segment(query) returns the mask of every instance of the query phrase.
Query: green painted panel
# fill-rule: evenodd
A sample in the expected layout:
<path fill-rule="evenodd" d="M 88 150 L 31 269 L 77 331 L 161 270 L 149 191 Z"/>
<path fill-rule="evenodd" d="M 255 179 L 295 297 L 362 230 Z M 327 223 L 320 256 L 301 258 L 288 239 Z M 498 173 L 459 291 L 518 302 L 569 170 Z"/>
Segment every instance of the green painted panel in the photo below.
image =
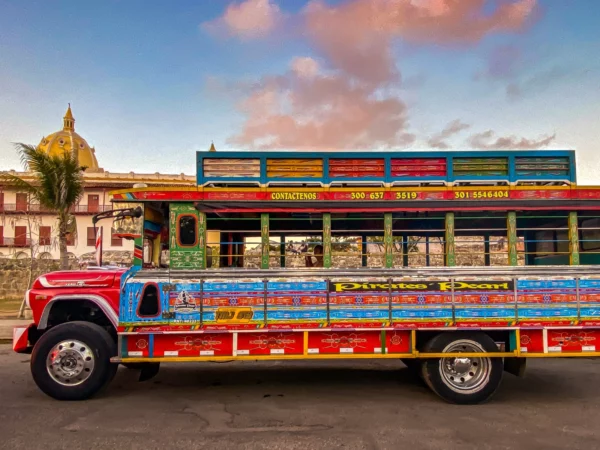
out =
<path fill-rule="evenodd" d="M 573 211 L 569 213 L 568 225 L 569 227 L 569 243 L 570 259 L 569 261 L 570 265 L 579 265 L 580 263 L 579 245 L 578 226 L 578 215 L 576 211 Z"/>
<path fill-rule="evenodd" d="M 446 245 L 445 243 L 446 259 L 446 266 L 456 266 L 456 258 L 455 251 L 456 253 L 454 233 L 455 229 L 455 216 L 453 212 L 447 212 L 445 220 L 445 237 Z"/>
<path fill-rule="evenodd" d="M 170 237 L 170 267 L 173 269 L 204 269 L 206 266 L 206 219 L 205 214 L 201 214 L 194 208 L 193 204 L 183 203 L 172 203 L 170 206 L 169 229 Z"/>
<path fill-rule="evenodd" d="M 392 213 L 384 213 L 384 240 L 385 262 L 385 268 L 393 268 L 393 241 L 392 218 Z"/>
<path fill-rule="evenodd" d="M 508 212 L 507 221 L 507 228 L 508 250 L 508 261 L 510 266 L 518 266 L 517 240 L 518 241 L 517 233 L 516 218 L 516 212 Z"/>
<path fill-rule="evenodd" d="M 323 216 L 323 268 L 330 268 L 332 263 L 332 258 L 331 254 L 332 250 L 331 241 L 331 213 L 324 213 Z"/>
<path fill-rule="evenodd" d="M 269 269 L 269 253 L 270 249 L 269 230 L 269 213 L 261 213 L 261 269 Z"/>

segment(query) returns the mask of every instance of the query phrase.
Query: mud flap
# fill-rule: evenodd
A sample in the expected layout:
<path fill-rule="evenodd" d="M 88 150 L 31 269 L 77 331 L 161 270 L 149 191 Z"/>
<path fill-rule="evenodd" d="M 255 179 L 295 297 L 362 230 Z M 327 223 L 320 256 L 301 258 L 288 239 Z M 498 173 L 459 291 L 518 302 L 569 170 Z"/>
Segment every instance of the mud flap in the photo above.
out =
<path fill-rule="evenodd" d="M 509 373 L 518 377 L 523 377 L 525 373 L 527 358 L 520 358 L 510 357 L 504 359 L 504 371 Z"/>
<path fill-rule="evenodd" d="M 147 381 L 153 378 L 159 373 L 160 363 L 142 363 L 141 370 L 139 378 L 139 382 Z"/>

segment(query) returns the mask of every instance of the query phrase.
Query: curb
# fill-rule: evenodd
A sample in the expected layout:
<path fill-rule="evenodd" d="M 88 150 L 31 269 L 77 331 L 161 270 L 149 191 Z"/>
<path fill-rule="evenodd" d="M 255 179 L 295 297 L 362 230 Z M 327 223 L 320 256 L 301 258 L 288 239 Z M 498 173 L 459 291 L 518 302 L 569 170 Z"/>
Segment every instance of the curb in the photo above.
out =
<path fill-rule="evenodd" d="M 5 341 L 7 340 L 12 341 L 13 333 L 13 328 L 16 326 L 21 326 L 30 324 L 33 321 L 29 320 L 22 320 L 14 319 L 6 320 L 0 319 L 0 341 Z"/>

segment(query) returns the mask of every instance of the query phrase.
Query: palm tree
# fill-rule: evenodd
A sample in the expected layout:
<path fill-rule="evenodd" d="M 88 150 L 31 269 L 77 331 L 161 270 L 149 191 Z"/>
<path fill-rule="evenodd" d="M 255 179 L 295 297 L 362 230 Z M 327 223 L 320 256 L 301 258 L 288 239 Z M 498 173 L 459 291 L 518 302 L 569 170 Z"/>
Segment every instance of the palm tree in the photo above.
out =
<path fill-rule="evenodd" d="M 56 212 L 58 219 L 58 238 L 60 257 L 60 268 L 64 270 L 68 268 L 67 237 L 69 233 L 69 225 L 72 221 L 71 209 L 80 201 L 84 191 L 84 185 L 83 172 L 85 168 L 79 166 L 76 154 L 66 151 L 61 155 L 50 155 L 34 146 L 18 143 L 14 145 L 21 158 L 22 163 L 26 170 L 32 175 L 34 180 L 30 182 L 18 176 L 5 172 L 0 174 L 0 178 L 10 183 L 17 188 L 26 192 L 45 209 Z"/>

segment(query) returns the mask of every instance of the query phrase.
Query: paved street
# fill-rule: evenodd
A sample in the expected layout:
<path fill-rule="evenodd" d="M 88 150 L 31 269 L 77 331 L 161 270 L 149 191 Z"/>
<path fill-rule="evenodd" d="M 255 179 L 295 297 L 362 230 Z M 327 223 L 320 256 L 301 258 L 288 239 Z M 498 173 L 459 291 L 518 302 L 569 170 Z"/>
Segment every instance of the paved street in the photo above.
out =
<path fill-rule="evenodd" d="M 498 394 L 490 404 L 475 406 L 457 406 L 445 404 L 411 378 L 400 362 L 298 362 L 194 364 L 164 366 L 157 379 L 139 384 L 133 372 L 121 368 L 109 390 L 94 400 L 70 403 L 54 401 L 38 391 L 29 374 L 29 356 L 12 354 L 9 345 L 0 345 L 0 448 L 22 449 L 82 449 L 103 447 L 135 449 L 171 448 L 186 449 L 248 448 L 311 449 L 421 449 L 479 449 L 492 448 L 589 449 L 600 448 L 600 361 L 567 359 L 532 361 L 526 379 L 518 379 L 507 374 Z"/>

